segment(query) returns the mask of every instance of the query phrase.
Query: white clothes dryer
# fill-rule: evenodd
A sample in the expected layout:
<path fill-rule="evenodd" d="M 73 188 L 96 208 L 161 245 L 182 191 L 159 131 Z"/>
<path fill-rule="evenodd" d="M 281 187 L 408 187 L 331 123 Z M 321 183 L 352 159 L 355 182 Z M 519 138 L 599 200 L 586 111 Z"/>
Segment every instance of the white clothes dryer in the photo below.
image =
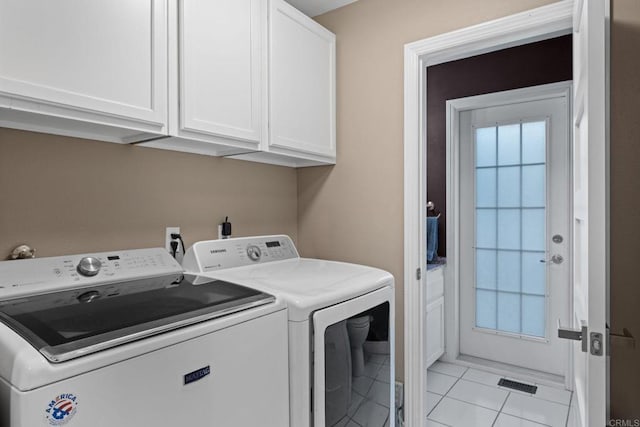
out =
<path fill-rule="evenodd" d="M 221 280 L 226 280 L 275 295 L 287 302 L 289 327 L 290 427 L 322 427 L 352 425 L 383 427 L 395 425 L 394 390 L 394 278 L 387 272 L 376 268 L 340 262 L 301 258 L 289 236 L 277 235 L 197 242 L 185 254 L 183 265 L 186 271 Z"/>
<path fill-rule="evenodd" d="M 145 427 L 206 426 L 281 427 L 289 423 L 287 324 L 286 304 L 269 294 L 228 282 L 184 274 L 182 267 L 162 248 L 0 262 L 0 427 L 64 426 L 69 427 Z"/>

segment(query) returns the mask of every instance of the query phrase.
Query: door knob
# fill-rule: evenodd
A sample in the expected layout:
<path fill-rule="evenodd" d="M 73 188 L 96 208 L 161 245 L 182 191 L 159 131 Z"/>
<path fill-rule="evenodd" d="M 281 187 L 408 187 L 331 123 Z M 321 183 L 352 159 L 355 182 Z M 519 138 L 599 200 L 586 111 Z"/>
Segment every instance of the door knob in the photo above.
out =
<path fill-rule="evenodd" d="M 541 263 L 546 263 L 561 264 L 564 260 L 563 256 L 556 254 L 557 255 L 553 255 L 550 260 L 540 260 Z"/>

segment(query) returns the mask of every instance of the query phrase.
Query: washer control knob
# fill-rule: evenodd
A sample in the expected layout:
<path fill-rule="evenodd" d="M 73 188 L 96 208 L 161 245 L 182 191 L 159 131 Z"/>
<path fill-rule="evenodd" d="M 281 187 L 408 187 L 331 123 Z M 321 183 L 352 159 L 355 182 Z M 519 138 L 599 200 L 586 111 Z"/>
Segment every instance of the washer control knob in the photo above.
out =
<path fill-rule="evenodd" d="M 261 251 L 259 247 L 255 245 L 249 245 L 246 250 L 248 257 L 253 261 L 259 261 L 261 257 Z"/>
<path fill-rule="evenodd" d="M 100 270 L 102 265 L 100 261 L 96 258 L 92 257 L 83 257 L 80 261 L 77 267 L 77 270 L 81 275 L 89 277 L 94 276 L 98 274 Z"/>

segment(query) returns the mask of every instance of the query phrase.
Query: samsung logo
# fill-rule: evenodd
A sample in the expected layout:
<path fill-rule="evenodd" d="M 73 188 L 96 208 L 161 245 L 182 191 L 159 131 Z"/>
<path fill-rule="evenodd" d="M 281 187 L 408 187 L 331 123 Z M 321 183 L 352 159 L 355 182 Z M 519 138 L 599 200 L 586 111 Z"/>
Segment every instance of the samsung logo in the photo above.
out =
<path fill-rule="evenodd" d="M 224 253 L 228 251 L 225 249 L 214 249 L 209 251 L 211 252 L 209 253 L 213 254 L 220 253 Z"/>
<path fill-rule="evenodd" d="M 197 381 L 209 375 L 211 371 L 210 370 L 210 366 L 207 366 L 202 368 L 184 375 L 184 385 L 186 385 Z"/>

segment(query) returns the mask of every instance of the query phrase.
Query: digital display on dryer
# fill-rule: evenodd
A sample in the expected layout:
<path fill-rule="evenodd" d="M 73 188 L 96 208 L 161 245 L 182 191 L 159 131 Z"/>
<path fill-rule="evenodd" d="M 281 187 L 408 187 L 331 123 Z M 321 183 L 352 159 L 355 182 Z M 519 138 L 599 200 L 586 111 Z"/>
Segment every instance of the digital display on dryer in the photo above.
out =
<path fill-rule="evenodd" d="M 267 249 L 268 248 L 279 247 L 281 246 L 279 241 L 272 241 L 270 242 L 266 242 Z"/>

